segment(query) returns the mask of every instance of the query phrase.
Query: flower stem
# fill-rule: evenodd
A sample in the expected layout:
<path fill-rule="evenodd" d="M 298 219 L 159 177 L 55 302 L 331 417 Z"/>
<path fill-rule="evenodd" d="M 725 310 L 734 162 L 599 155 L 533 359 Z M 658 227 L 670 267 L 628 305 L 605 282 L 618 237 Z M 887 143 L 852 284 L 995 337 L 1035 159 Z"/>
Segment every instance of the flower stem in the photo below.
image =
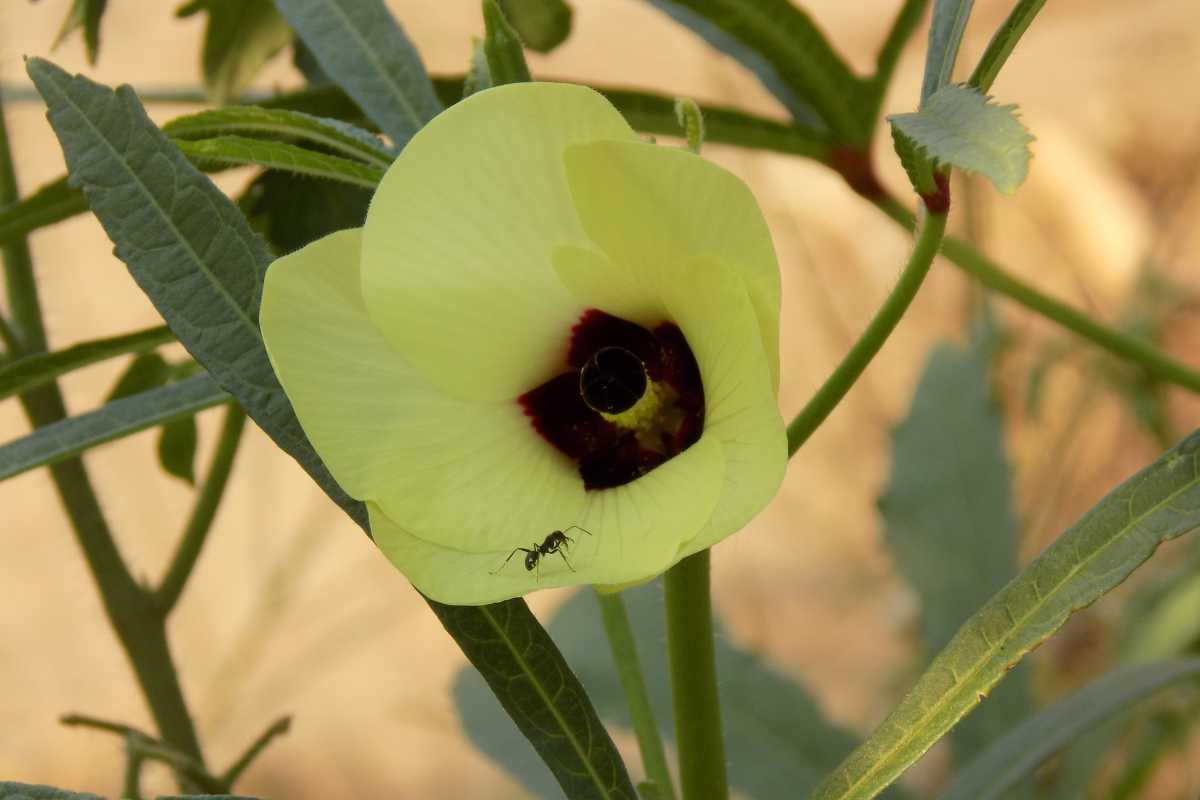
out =
<path fill-rule="evenodd" d="M 1068 329 L 1085 339 L 1120 357 L 1137 363 L 1152 376 L 1200 394 L 1200 373 L 1171 357 L 1146 340 L 1127 335 L 1094 320 L 1011 276 L 966 243 L 949 236 L 942 243 L 942 252 L 949 261 L 984 285 Z M 875 203 L 883 212 L 902 225 L 909 227 L 913 225 L 911 213 L 892 198 L 886 198 Z"/>
<path fill-rule="evenodd" d="M 909 307 L 927 274 L 944 236 L 947 214 L 925 213 L 914 249 L 897 283 L 866 329 L 830 376 L 791 423 L 787 429 L 789 456 L 793 455 L 823 422 L 851 388 L 880 349 Z"/>
<path fill-rule="evenodd" d="M 676 796 L 663 745 L 650 702 L 628 616 L 621 594 L 596 592 L 604 626 L 627 702 L 633 727 L 638 743 L 647 777 L 655 783 L 663 800 L 672 799 Z"/>
<path fill-rule="evenodd" d="M 230 473 L 245 421 L 245 412 L 235 403 L 231 403 L 227 408 L 216 451 L 206 479 L 196 498 L 191 516 L 162 583 L 155 593 L 156 603 L 164 616 L 171 612 L 193 570 L 213 521 Z"/>
<path fill-rule="evenodd" d="M 669 654 L 676 741 L 678 749 L 682 796 L 683 800 L 725 800 L 728 796 L 725 759 L 717 685 L 710 590 L 709 586 L 710 562 L 709 550 L 704 550 L 684 559 L 668 570 L 664 578 Z"/>

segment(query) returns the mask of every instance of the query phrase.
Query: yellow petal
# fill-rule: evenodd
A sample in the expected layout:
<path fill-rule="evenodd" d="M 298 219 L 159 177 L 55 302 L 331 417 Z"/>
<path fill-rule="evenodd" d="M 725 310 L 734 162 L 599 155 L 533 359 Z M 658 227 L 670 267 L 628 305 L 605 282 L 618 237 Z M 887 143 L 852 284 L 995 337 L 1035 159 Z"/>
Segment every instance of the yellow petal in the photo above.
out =
<path fill-rule="evenodd" d="M 637 138 L 620 115 L 600 94 L 581 86 L 521 82 L 477 93 L 447 109 L 415 135 L 385 176 L 371 204 L 364 233 L 363 290 L 370 316 L 388 339 L 437 387 L 458 398 L 481 400 L 511 399 L 550 377 L 559 365 L 569 332 L 582 310 L 559 283 L 550 261 L 552 248 L 564 243 L 586 244 L 567 189 L 562 154 L 573 143 Z"/>

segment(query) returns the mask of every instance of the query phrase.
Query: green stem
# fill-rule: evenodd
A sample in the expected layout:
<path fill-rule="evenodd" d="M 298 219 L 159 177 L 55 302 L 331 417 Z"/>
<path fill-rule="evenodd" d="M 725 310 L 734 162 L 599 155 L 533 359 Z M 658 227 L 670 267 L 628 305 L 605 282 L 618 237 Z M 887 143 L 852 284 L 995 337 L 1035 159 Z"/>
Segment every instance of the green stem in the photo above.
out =
<path fill-rule="evenodd" d="M 948 260 L 983 284 L 1068 329 L 1085 339 L 1116 355 L 1137 363 L 1152 376 L 1200 394 L 1200 373 L 1171 357 L 1146 340 L 1127 335 L 1095 321 L 1086 315 L 1042 293 L 1012 276 L 965 243 L 949 236 L 942 244 L 942 251 Z M 912 227 L 912 215 L 892 198 L 877 201 L 876 205 L 886 214 L 901 225 Z"/>
<path fill-rule="evenodd" d="M 647 777 L 657 785 L 663 800 L 676 796 L 664 748 L 650 702 L 628 616 L 621 594 L 596 592 L 605 630 L 626 698 L 633 727 L 638 743 Z"/>
<path fill-rule="evenodd" d="M 174 748 L 202 765 L 203 759 L 196 733 L 182 693 L 166 639 L 165 622 L 154 604 L 152 596 L 133 579 L 118 550 L 81 459 L 72 457 L 50 467 L 51 475 L 101 597 L 107 615 L 131 663 L 163 739 Z M 29 250 L 23 238 L 15 240 L 3 249 L 4 272 L 13 321 L 24 347 L 23 356 L 44 352 L 47 343 Z M 56 381 L 21 395 L 21 403 L 33 427 L 42 427 L 64 418 L 67 412 Z M 16 200 L 17 190 L 3 110 L 0 100 L 0 208 Z"/>
<path fill-rule="evenodd" d="M 829 415 L 857 380 L 880 349 L 909 307 L 929 270 L 944 235 L 947 215 L 926 213 L 912 253 L 897 283 L 866 329 L 830 376 L 787 428 L 789 456 L 796 452 Z"/>
<path fill-rule="evenodd" d="M 164 579 L 155 594 L 156 603 L 164 617 L 169 614 L 177 602 L 201 552 L 226 486 L 245 423 L 245 412 L 235 403 L 231 403 L 227 408 L 216 451 L 206 479 L 196 498 L 191 516 Z"/>
<path fill-rule="evenodd" d="M 684 559 L 668 570 L 664 578 L 669 656 L 675 728 L 683 800 L 725 800 L 728 796 L 725 760 L 717 685 L 710 590 L 710 555 L 707 549 Z"/>
<path fill-rule="evenodd" d="M 274 739 L 285 734 L 290 730 L 291 716 L 284 716 L 271 724 L 230 767 L 218 780 L 231 790 L 239 778 L 250 765 Z"/>
<path fill-rule="evenodd" d="M 9 358 L 16 359 L 22 347 L 14 329 L 10 325 L 1 313 L 0 316 L 0 342 L 3 342 L 5 349 L 4 357 Z"/>

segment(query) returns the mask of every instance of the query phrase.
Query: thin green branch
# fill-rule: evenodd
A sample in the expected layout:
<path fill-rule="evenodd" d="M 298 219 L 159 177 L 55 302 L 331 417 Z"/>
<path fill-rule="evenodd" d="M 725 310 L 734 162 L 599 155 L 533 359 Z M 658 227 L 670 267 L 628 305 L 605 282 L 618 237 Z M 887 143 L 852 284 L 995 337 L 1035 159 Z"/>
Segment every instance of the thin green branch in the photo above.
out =
<path fill-rule="evenodd" d="M 219 779 L 226 786 L 231 790 L 241 775 L 249 766 L 274 739 L 285 734 L 290 730 L 291 722 L 291 716 L 284 716 L 274 722 L 250 745 L 242 756 L 238 758 Z"/>
<path fill-rule="evenodd" d="M 725 800 L 728 796 L 725 756 L 718 694 L 710 588 L 710 553 L 707 549 L 684 559 L 668 570 L 664 578 L 669 654 L 676 741 L 678 747 L 682 800 Z"/>
<path fill-rule="evenodd" d="M 19 352 L 23 349 L 18 339 L 16 333 L 2 314 L 0 314 L 0 340 L 5 346 L 4 358 L 17 359 Z"/>
<path fill-rule="evenodd" d="M 911 304 L 926 276 L 943 238 L 947 215 L 926 213 L 912 253 L 897 283 L 866 329 L 830 376 L 787 428 L 789 456 L 794 454 L 823 422 L 843 398 L 881 348 Z"/>
<path fill-rule="evenodd" d="M 676 795 L 659 729 L 651 705 L 627 612 L 621 594 L 596 592 L 604 626 L 625 697 L 647 777 L 655 783 L 663 800 L 674 799 Z"/>
<path fill-rule="evenodd" d="M 152 598 L 132 577 L 119 552 L 81 459 L 72 457 L 52 466 L 50 472 L 100 595 L 108 618 L 136 673 L 140 687 L 163 738 L 170 746 L 203 765 L 203 758 L 196 733 L 182 693 L 166 639 L 163 620 L 153 605 Z M 4 270 L 13 321 L 24 347 L 24 356 L 46 351 L 46 340 L 37 288 L 27 245 L 22 237 L 3 249 Z M 56 382 L 52 382 L 20 396 L 26 414 L 35 428 L 66 418 L 66 408 Z M 0 208 L 16 200 L 17 188 L 3 112 L 3 104 L 0 98 Z"/>
<path fill-rule="evenodd" d="M 980 60 L 968 81 L 969 85 L 984 93 L 988 92 L 1002 67 L 1029 26 L 1047 0 L 1020 0 L 993 36 Z"/>
<path fill-rule="evenodd" d="M 994 263 L 962 241 L 948 236 L 942 243 L 942 252 L 950 262 L 988 287 L 1068 329 L 1085 339 L 1118 356 L 1136 363 L 1154 377 L 1200 394 L 1200 372 L 1174 359 L 1148 341 L 1119 332 L 1044 294 L 1007 273 Z M 881 210 L 904 227 L 912 227 L 912 214 L 892 198 L 875 203 Z"/>
<path fill-rule="evenodd" d="M 155 760 L 170 766 L 193 787 L 208 792 L 224 794 L 229 788 L 217 778 L 208 773 L 204 765 L 191 756 L 176 749 L 158 739 L 131 725 L 82 714 L 73 713 L 62 716 L 59 723 L 67 726 L 89 728 L 119 735 L 125 740 L 132 761 Z"/>
<path fill-rule="evenodd" d="M 214 519 L 230 474 L 245 422 L 245 412 L 234 402 L 227 407 L 215 454 L 207 476 L 197 495 L 190 518 L 163 581 L 155 593 L 155 601 L 163 617 L 168 616 L 176 604 L 194 568 Z"/>

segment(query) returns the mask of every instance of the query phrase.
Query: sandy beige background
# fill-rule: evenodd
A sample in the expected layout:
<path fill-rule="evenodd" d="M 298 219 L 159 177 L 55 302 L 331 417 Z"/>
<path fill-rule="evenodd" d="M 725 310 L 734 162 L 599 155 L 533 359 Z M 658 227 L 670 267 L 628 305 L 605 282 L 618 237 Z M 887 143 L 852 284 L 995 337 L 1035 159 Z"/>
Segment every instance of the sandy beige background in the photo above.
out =
<path fill-rule="evenodd" d="M 367 541 L 261 433 L 247 435 L 212 538 L 170 628 L 174 650 L 211 764 L 225 764 L 278 713 L 294 714 L 294 729 L 251 769 L 239 790 L 279 798 L 520 798 L 525 793 L 464 740 L 447 690 L 463 658 L 421 601 Z M 1119 312 L 1143 260 L 1153 256 L 1172 279 L 1200 291 L 1200 182 L 1200 12 L 1194 0 L 1058 0 L 1048 4 L 993 89 L 1002 102 L 1018 102 L 1037 140 L 1031 178 L 1011 200 L 982 185 L 976 193 L 981 241 L 988 252 L 1041 287 L 1105 319 Z M 856 389 L 791 465 L 784 489 L 759 520 L 715 550 L 715 598 L 737 641 L 812 688 L 832 718 L 865 732 L 877 721 L 913 677 L 915 604 L 882 550 L 874 501 L 887 474 L 887 429 L 904 411 L 929 344 L 959 331 L 966 295 L 965 280 L 949 264 L 938 263 L 911 313 Z M 112 635 L 44 471 L 0 484 L 0 777 L 117 794 L 122 756 L 116 739 L 59 726 L 57 715 L 73 710 L 150 725 L 127 664 Z M 707 153 L 746 179 L 773 226 L 784 278 L 782 409 L 791 415 L 816 388 L 884 296 L 906 255 L 907 238 L 826 170 L 804 161 L 713 146 Z M 1030 360 L 1055 329 L 1000 300 L 999 307 L 1019 339 L 1004 368 L 1012 452 L 1030 556 L 1106 490 L 1156 454 L 1157 447 L 1113 400 L 1069 369 L 1056 373 L 1040 420 L 1023 418 L 1020 401 Z M 535 74 L 654 88 L 779 116 L 780 110 L 749 75 L 636 0 L 577 0 L 575 34 L 552 56 L 530 58 Z M 156 324 L 156 313 L 130 280 L 93 217 L 80 217 L 31 238 L 54 347 Z M 122 548 L 139 575 L 159 576 L 189 506 L 190 490 L 153 469 L 153 436 L 142 435 L 97 449 L 85 458 Z M 108 83 L 129 82 L 145 88 L 197 85 L 202 19 L 174 20 L 171 2 L 113 0 L 103 25 L 100 64 L 87 67 L 77 37 L 51 55 L 59 63 Z M 434 72 L 460 71 L 481 28 L 476 0 L 390 2 Z M 0 3 L 0 80 L 26 87 L 22 55 L 46 55 L 70 0 Z M 1036 656 L 1047 692 L 1097 669 L 1120 601 L 1099 603 Z M 806 5 L 857 69 L 868 69 L 898 0 L 807 0 Z M 62 173 L 62 158 L 38 103 L 8 108 L 24 191 Z M 99 403 L 121 366 L 106 363 L 64 380 L 70 409 L 81 412 Z M 924 30 L 906 53 L 884 111 L 910 111 L 918 94 Z M 961 61 L 972 64 L 1011 2 L 979 0 Z M 1177 759 L 1159 782 L 1161 797 L 1196 796 L 1200 769 Z M 1185 317 L 1168 329 L 1171 350 L 1196 364 L 1199 328 Z M 1200 405 L 1176 392 L 1171 398 L 1173 424 L 1180 433 L 1200 423 Z M 263 74 L 261 88 L 297 86 L 300 79 L 282 57 Z M 28 430 L 15 402 L 0 403 L 0 441 Z M 906 186 L 884 135 L 877 144 L 886 182 L 899 193 Z M 1079 437 L 1063 437 L 1082 397 L 1091 397 Z M 201 464 L 209 459 L 217 418 L 203 414 Z M 906 779 L 917 784 L 937 781 L 937 754 Z M 538 613 L 551 611 L 566 595 L 547 591 L 530 598 Z M 164 120 L 184 109 L 158 106 L 152 113 Z M 234 191 L 246 175 L 222 179 Z M 160 773 L 152 786 L 171 788 Z"/>

